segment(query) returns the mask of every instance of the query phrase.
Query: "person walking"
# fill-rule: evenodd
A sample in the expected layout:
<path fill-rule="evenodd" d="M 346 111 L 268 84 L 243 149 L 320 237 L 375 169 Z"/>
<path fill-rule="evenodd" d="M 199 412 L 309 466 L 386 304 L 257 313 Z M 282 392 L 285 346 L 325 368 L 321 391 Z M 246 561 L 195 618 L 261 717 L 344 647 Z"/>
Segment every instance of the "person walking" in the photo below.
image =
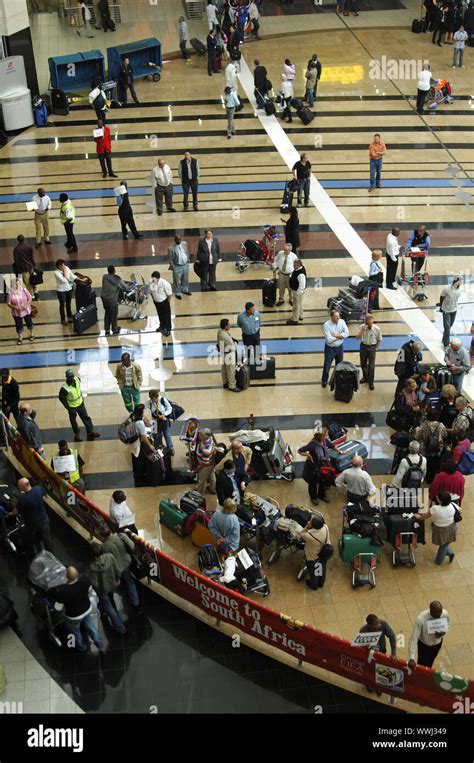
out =
<path fill-rule="evenodd" d="M 245 347 L 254 347 L 254 356 L 260 356 L 260 335 L 261 319 L 260 314 L 256 309 L 255 305 L 251 302 L 247 302 L 245 305 L 245 310 L 240 313 L 237 318 L 237 324 L 242 332 L 242 340 Z"/>
<path fill-rule="evenodd" d="M 302 322 L 304 317 L 303 308 L 303 303 L 307 285 L 307 280 L 306 271 L 302 263 L 299 259 L 296 259 L 294 263 L 294 268 L 289 280 L 290 292 L 292 296 L 293 311 L 292 318 L 286 321 L 286 325 L 299 325 L 299 322 Z"/>
<path fill-rule="evenodd" d="M 451 341 L 445 353 L 444 361 L 452 376 L 452 383 L 458 393 L 461 394 L 462 390 L 464 376 L 470 372 L 471 365 L 468 351 L 463 347 L 460 339 L 454 337 Z"/>
<path fill-rule="evenodd" d="M 304 75 L 306 80 L 305 94 L 305 98 L 310 108 L 314 107 L 314 91 L 317 86 L 317 70 L 315 66 L 311 63 Z"/>
<path fill-rule="evenodd" d="M 71 425 L 74 435 L 75 442 L 82 442 L 79 428 L 77 424 L 77 416 L 79 416 L 86 429 L 87 436 L 87 440 L 90 441 L 100 437 L 100 433 L 94 430 L 93 423 L 88 414 L 85 405 L 81 387 L 80 379 L 77 377 L 72 369 L 67 369 L 65 373 L 65 381 L 59 392 L 58 397 L 63 406 L 68 412 Z"/>
<path fill-rule="evenodd" d="M 56 268 L 54 272 L 54 276 L 56 283 L 56 292 L 59 303 L 60 318 L 63 325 L 68 325 L 68 323 L 73 321 L 73 317 L 71 308 L 71 304 L 73 291 L 73 285 L 76 278 L 63 259 L 58 259 L 55 264 Z"/>
<path fill-rule="evenodd" d="M 369 147 L 370 169 L 370 181 L 369 192 L 373 191 L 375 187 L 382 188 L 381 181 L 381 177 L 383 161 L 383 158 L 386 153 L 386 144 L 380 139 L 380 134 L 376 133 L 372 142 Z"/>
<path fill-rule="evenodd" d="M 347 502 L 368 506 L 368 498 L 376 494 L 377 490 L 370 476 L 367 471 L 363 470 L 363 460 L 359 455 L 354 455 L 351 461 L 351 467 L 342 472 L 335 480 L 336 487 L 347 490 Z"/>
<path fill-rule="evenodd" d="M 423 114 L 424 106 L 428 93 L 431 87 L 432 76 L 429 64 L 425 64 L 422 70 L 418 74 L 416 109 L 418 114 Z"/>
<path fill-rule="evenodd" d="M 107 274 L 104 274 L 102 279 L 101 296 L 104 309 L 104 326 L 105 334 L 109 336 L 111 328 L 114 335 L 121 333 L 118 325 L 118 301 L 120 293 L 128 291 L 128 286 L 116 273 L 114 265 L 109 265 L 107 269 Z"/>
<path fill-rule="evenodd" d="M 120 574 L 116 560 L 112 553 L 106 553 L 101 543 L 94 541 L 91 544 L 91 550 L 93 561 L 89 568 L 89 575 L 91 584 L 98 596 L 99 606 L 101 610 L 107 615 L 114 630 L 120 634 L 124 634 L 126 629 L 124 624 L 117 611 L 114 600 L 114 592 L 120 582 Z"/>
<path fill-rule="evenodd" d="M 120 490 L 117 490 L 112 493 L 109 504 L 109 513 L 112 519 L 117 525 L 120 531 L 129 530 L 135 534 L 138 534 L 138 530 L 136 524 L 135 514 L 129 507 L 127 503 L 127 498 L 124 492 Z"/>
<path fill-rule="evenodd" d="M 440 296 L 440 308 L 443 318 L 443 335 L 442 342 L 445 352 L 448 351 L 450 343 L 450 332 L 456 318 L 458 301 L 461 294 L 461 280 L 460 276 L 454 276 L 452 283 L 442 288 Z"/>
<path fill-rule="evenodd" d="M 129 90 L 133 100 L 136 104 L 140 104 L 134 86 L 134 72 L 132 67 L 128 58 L 125 58 L 122 63 L 119 72 L 120 96 L 123 105 L 127 105 L 127 90 Z"/>
<path fill-rule="evenodd" d="M 189 40 L 189 32 L 187 23 L 184 17 L 180 15 L 179 20 L 179 45 L 183 59 L 188 60 L 191 56 L 187 49 L 187 43 Z"/>
<path fill-rule="evenodd" d="M 51 246 L 51 242 L 49 239 L 49 212 L 53 206 L 50 198 L 43 188 L 39 188 L 36 195 L 31 200 L 37 205 L 34 214 L 34 220 L 36 236 L 36 244 L 35 248 L 39 248 L 41 245 L 41 240 L 43 235 L 45 245 Z"/>
<path fill-rule="evenodd" d="M 210 229 L 206 229 L 204 238 L 199 239 L 196 258 L 201 267 L 201 291 L 217 291 L 216 282 L 216 272 L 217 264 L 221 259 L 219 240 L 215 237 Z"/>
<path fill-rule="evenodd" d="M 170 265 L 173 275 L 173 282 L 176 299 L 181 300 L 183 295 L 191 296 L 189 285 L 189 273 L 190 259 L 187 242 L 182 240 L 180 235 L 175 235 L 174 239 L 174 243 L 169 246 L 167 250 Z"/>
<path fill-rule="evenodd" d="M 305 584 L 312 590 L 317 590 L 324 587 L 326 578 L 327 564 L 327 557 L 323 555 L 323 548 L 330 543 L 329 529 L 324 520 L 323 515 L 315 514 L 311 518 L 302 532 L 298 533 L 298 538 L 304 542 L 304 550 L 306 565 L 309 577 Z"/>
<path fill-rule="evenodd" d="M 78 0 L 79 7 L 82 19 L 82 24 L 86 33 L 86 37 L 89 39 L 94 37 L 92 33 L 91 19 L 92 17 L 89 8 L 83 0 Z M 81 36 L 80 30 L 76 29 L 78 36 Z"/>
<path fill-rule="evenodd" d="M 163 198 L 165 201 L 167 210 L 171 212 L 176 212 L 172 205 L 173 199 L 173 176 L 170 167 L 166 164 L 164 159 L 160 158 L 153 170 L 153 180 L 156 208 L 156 212 L 160 217 L 163 212 Z"/>
<path fill-rule="evenodd" d="M 224 86 L 225 88 L 229 87 L 237 92 L 238 86 L 237 72 L 234 61 L 230 61 L 227 65 L 224 70 Z"/>
<path fill-rule="evenodd" d="M 25 324 L 30 333 L 29 338 L 30 342 L 34 342 L 34 327 L 32 315 L 32 298 L 31 294 L 24 286 L 21 276 L 12 276 L 7 297 L 7 304 L 11 311 L 15 324 L 17 336 L 17 345 L 22 345 L 23 341 L 23 324 Z"/>
<path fill-rule="evenodd" d="M 261 65 L 259 60 L 255 58 L 254 63 L 254 89 L 259 91 L 263 98 L 267 93 L 271 91 L 271 84 L 267 77 L 267 70 L 265 66 Z"/>
<path fill-rule="evenodd" d="M 300 244 L 299 226 L 300 224 L 297 208 L 291 206 L 288 208 L 289 218 L 285 221 L 282 217 L 281 220 L 284 224 L 285 242 L 290 245 L 290 249 L 293 254 L 297 255 Z"/>
<path fill-rule="evenodd" d="M 17 488 L 21 494 L 18 500 L 17 509 L 25 525 L 26 544 L 35 551 L 39 553 L 43 548 L 52 553 L 52 546 L 50 533 L 49 518 L 43 500 L 46 493 L 45 488 L 39 485 L 31 486 L 30 481 L 26 478 L 20 478 L 17 483 Z"/>
<path fill-rule="evenodd" d="M 375 366 L 377 351 L 382 340 L 382 334 L 380 328 L 375 324 L 373 315 L 368 314 L 356 337 L 360 342 L 359 354 L 360 356 L 360 363 L 362 374 L 361 384 L 368 384 L 370 390 L 374 390 L 374 386 Z"/>
<path fill-rule="evenodd" d="M 408 666 L 411 670 L 415 669 L 417 664 L 426 667 L 431 668 L 442 646 L 443 639 L 450 627 L 450 619 L 449 614 L 443 607 L 440 601 L 432 601 L 428 609 L 419 613 L 414 624 L 408 646 Z M 428 626 L 431 620 L 442 620 L 435 632 Z M 417 652 L 417 660 L 414 659 Z"/>
<path fill-rule="evenodd" d="M 121 193 L 116 196 L 116 199 L 118 207 L 118 213 L 121 224 L 122 234 L 123 240 L 128 240 L 127 225 L 135 239 L 142 239 L 145 237 L 138 232 L 134 219 L 133 210 L 131 206 L 128 191 L 128 185 L 126 181 L 122 180 L 120 182 L 120 187 L 125 189 L 125 193 Z"/>
<path fill-rule="evenodd" d="M 295 163 L 292 169 L 294 177 L 298 181 L 297 198 L 297 206 L 301 208 L 303 192 L 304 194 L 304 205 L 306 208 L 309 204 L 310 187 L 311 177 L 311 164 L 306 153 L 302 153 L 299 161 Z"/>
<path fill-rule="evenodd" d="M 321 474 L 321 467 L 330 466 L 331 464 L 329 453 L 329 448 L 333 448 L 337 452 L 339 452 L 338 448 L 333 447 L 327 435 L 327 430 L 323 429 L 314 433 L 311 441 L 306 445 L 299 448 L 298 453 L 306 457 L 303 469 L 303 478 L 308 486 L 308 494 L 313 505 L 318 505 L 320 500 L 328 503 L 329 499 L 326 495 L 326 489 L 324 480 Z"/>
<path fill-rule="evenodd" d="M 35 269 L 35 265 L 33 249 L 26 241 L 24 236 L 20 234 L 17 238 L 17 244 L 13 250 L 13 271 L 16 277 L 21 277 L 23 284 L 37 302 L 37 287 L 30 282 L 30 277 Z"/>
<path fill-rule="evenodd" d="M 212 0 L 208 0 L 206 7 L 206 13 L 209 31 L 212 31 L 218 23 L 217 14 L 217 10 L 216 6 Z"/>
<path fill-rule="evenodd" d="M 96 81 L 93 88 L 90 92 L 88 97 L 89 103 L 95 109 L 97 120 L 101 120 L 105 124 L 108 110 L 106 92 L 102 89 L 102 85 L 100 81 Z"/>
<path fill-rule="evenodd" d="M 20 389 L 18 381 L 10 374 L 10 371 L 7 367 L 0 370 L 1 394 L 1 410 L 8 420 L 12 413 L 18 426 L 20 393 Z"/>
<path fill-rule="evenodd" d="M 249 18 L 251 22 L 252 26 L 252 33 L 256 40 L 261 40 L 261 36 L 259 35 L 260 25 L 259 16 L 259 12 L 256 4 L 253 0 L 249 3 L 248 10 Z"/>
<path fill-rule="evenodd" d="M 276 306 L 279 306 L 283 304 L 285 300 L 285 294 L 288 290 L 289 300 L 289 304 L 293 306 L 292 292 L 290 286 L 290 278 L 294 270 L 295 263 L 298 259 L 297 255 L 293 252 L 290 244 L 285 244 L 283 249 L 278 252 L 275 258 L 274 269 L 278 270 L 278 283 L 279 297 Z"/>
<path fill-rule="evenodd" d="M 159 325 L 155 332 L 161 333 L 166 337 L 170 335 L 172 329 L 170 300 L 172 295 L 172 288 L 169 282 L 162 278 L 158 271 L 154 271 L 151 275 L 151 280 L 149 284 L 149 288 L 159 320 Z"/>
<path fill-rule="evenodd" d="M 463 64 L 463 57 L 465 45 L 468 39 L 468 35 L 463 25 L 462 24 L 455 33 L 453 38 L 454 42 L 453 61 L 452 67 L 454 70 L 457 66 L 461 68 L 465 68 Z"/>
<path fill-rule="evenodd" d="M 338 310 L 332 309 L 330 312 L 330 318 L 324 325 L 325 342 L 324 349 L 324 363 L 322 375 L 321 386 L 326 389 L 328 382 L 329 372 L 334 359 L 335 365 L 343 361 L 344 354 L 343 345 L 344 339 L 350 335 L 345 321 L 341 318 Z"/>
<path fill-rule="evenodd" d="M 392 290 L 396 289 L 395 283 L 401 247 L 398 241 L 400 230 L 398 227 L 393 227 L 391 233 L 387 234 L 386 245 L 386 288 Z"/>
<path fill-rule="evenodd" d="M 102 171 L 102 177 L 106 178 L 108 173 L 109 177 L 114 178 L 119 177 L 113 172 L 111 155 L 112 147 L 111 140 L 110 129 L 100 118 L 97 123 L 98 129 L 102 131 L 102 135 L 99 137 L 93 137 L 96 144 L 97 153 Z"/>
<path fill-rule="evenodd" d="M 43 441 L 43 435 L 38 425 L 35 420 L 36 416 L 36 411 L 32 409 L 31 405 L 26 402 L 22 402 L 19 406 L 18 429 L 23 440 L 45 460 Z"/>
<path fill-rule="evenodd" d="M 216 448 L 213 436 L 211 430 L 207 428 L 203 428 L 198 431 L 198 436 L 195 453 L 197 465 L 197 474 L 198 480 L 195 489 L 203 496 L 207 486 L 210 493 L 215 495 L 216 491 L 216 477 L 214 469 L 215 465 Z"/>
<path fill-rule="evenodd" d="M 75 219 L 75 210 L 71 201 L 66 193 L 61 193 L 59 197 L 60 205 L 60 222 L 64 227 L 66 235 L 66 240 L 65 245 L 69 254 L 74 254 L 78 252 L 77 242 L 76 241 L 73 230 Z"/>
<path fill-rule="evenodd" d="M 191 189 L 193 200 L 193 207 L 194 211 L 198 211 L 198 181 L 200 173 L 199 161 L 193 157 L 189 151 L 185 151 L 184 156 L 179 165 L 179 176 L 182 182 L 183 194 L 183 207 L 184 211 L 188 211 L 188 200 L 189 192 Z"/>
<path fill-rule="evenodd" d="M 225 318 L 220 320 L 220 327 L 217 333 L 217 345 L 220 361 L 221 359 L 221 372 L 223 388 L 228 389 L 233 392 L 239 392 L 242 390 L 236 386 L 236 342 L 232 337 L 230 333 L 230 323 L 229 319 Z"/>
<path fill-rule="evenodd" d="M 53 588 L 48 592 L 56 603 L 64 604 L 65 625 L 74 637 L 74 645 L 78 652 L 87 652 L 81 629 L 82 626 L 99 651 L 104 651 L 104 645 L 100 635 L 96 628 L 91 614 L 92 610 L 92 605 L 89 594 L 89 590 L 91 582 L 87 575 L 80 575 L 76 567 L 69 566 L 66 571 L 67 583 Z"/>
<path fill-rule="evenodd" d="M 217 47 L 216 30 L 212 27 L 209 32 L 207 39 L 207 54 L 208 60 L 207 67 L 209 76 L 212 76 L 213 73 L 217 73 Z"/>
<path fill-rule="evenodd" d="M 235 108 L 239 106 L 240 102 L 236 90 L 230 87 L 225 87 L 224 93 L 224 97 L 227 119 L 227 138 L 229 139 L 236 134 L 235 126 L 234 122 Z"/>
<path fill-rule="evenodd" d="M 170 432 L 171 426 L 171 418 L 173 410 L 169 400 L 156 389 L 149 390 L 149 398 L 145 404 L 145 408 L 149 410 L 151 415 L 153 433 L 153 437 L 155 448 L 159 449 L 163 449 L 163 434 L 165 438 L 166 446 L 169 450 L 170 455 L 174 456 L 175 452 Z"/>
<path fill-rule="evenodd" d="M 58 442 L 58 448 L 53 454 L 50 465 L 54 472 L 61 476 L 72 486 L 81 493 L 85 495 L 86 490 L 83 475 L 83 470 L 85 463 L 77 449 L 71 449 L 65 439 Z M 65 471 L 58 471 L 55 467 L 55 459 L 65 457 L 73 458 L 74 466 Z"/>
<path fill-rule="evenodd" d="M 316 68 L 316 81 L 313 90 L 313 101 L 317 100 L 316 99 L 318 85 L 321 78 L 322 70 L 322 65 L 318 58 L 318 54 L 314 53 L 309 61 L 308 60 L 307 69 L 314 67 Z"/>
<path fill-rule="evenodd" d="M 100 14 L 100 18 L 103 30 L 106 34 L 109 29 L 113 32 L 117 31 L 116 30 L 115 24 L 113 24 L 111 17 L 111 13 L 108 0 L 99 0 L 98 6 Z"/>
<path fill-rule="evenodd" d="M 121 356 L 121 362 L 116 365 L 115 376 L 126 408 L 131 414 L 136 406 L 140 404 L 140 391 L 143 381 L 143 375 L 141 367 L 138 363 L 132 362 L 130 353 L 124 352 Z"/>

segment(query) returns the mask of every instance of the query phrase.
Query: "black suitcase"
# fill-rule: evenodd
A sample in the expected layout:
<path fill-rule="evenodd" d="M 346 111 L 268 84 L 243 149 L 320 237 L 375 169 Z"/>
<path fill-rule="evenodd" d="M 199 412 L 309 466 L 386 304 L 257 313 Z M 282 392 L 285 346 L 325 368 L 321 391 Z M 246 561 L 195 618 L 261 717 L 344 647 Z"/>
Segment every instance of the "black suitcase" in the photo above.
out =
<path fill-rule="evenodd" d="M 290 519 L 295 520 L 300 526 L 305 527 L 312 517 L 312 513 L 292 504 L 291 504 L 286 507 L 285 512 L 285 516 Z"/>
<path fill-rule="evenodd" d="M 293 179 L 285 182 L 285 185 L 282 200 L 280 207 L 280 213 L 288 213 L 289 207 L 292 206 L 293 196 L 297 189 L 297 180 Z"/>
<path fill-rule="evenodd" d="M 355 294 L 352 290 L 343 288 L 339 290 L 337 299 L 342 300 L 349 308 L 359 309 L 359 311 L 362 311 L 366 304 L 365 298 L 357 298 Z"/>
<path fill-rule="evenodd" d="M 233 49 L 230 53 L 230 59 L 235 62 L 236 61 L 240 61 L 242 57 L 241 51 L 237 49 Z"/>
<path fill-rule="evenodd" d="M 452 373 L 446 368 L 442 368 L 437 371 L 436 376 L 436 381 L 438 390 L 441 390 L 444 385 L 448 384 L 452 384 Z"/>
<path fill-rule="evenodd" d="M 244 244 L 246 252 L 246 256 L 253 261 L 257 261 L 261 259 L 263 250 L 258 241 L 252 240 L 245 240 Z"/>
<path fill-rule="evenodd" d="M 76 334 L 81 334 L 88 328 L 97 323 L 98 319 L 97 312 L 97 307 L 93 305 L 89 305 L 82 308 L 73 316 L 73 329 Z"/>
<path fill-rule="evenodd" d="M 421 33 L 423 28 L 423 24 L 422 20 L 416 19 L 415 18 L 412 22 L 411 31 L 414 33 Z"/>
<path fill-rule="evenodd" d="M 201 494 L 194 490 L 190 490 L 183 495 L 180 500 L 180 510 L 188 514 L 188 515 L 194 513 L 198 509 L 206 509 L 206 500 Z"/>
<path fill-rule="evenodd" d="M 172 475 L 171 456 L 168 452 L 164 451 L 162 459 L 154 460 L 145 457 L 145 481 L 148 486 L 156 487 L 170 480 Z"/>
<path fill-rule="evenodd" d="M 56 115 L 65 116 L 69 114 L 69 103 L 67 95 L 62 90 L 56 89 L 51 90 L 51 108 L 52 114 Z"/>
<path fill-rule="evenodd" d="M 205 55 L 207 51 L 206 47 L 199 39 L 195 38 L 191 38 L 190 43 L 192 47 L 199 56 L 201 57 Z"/>
<path fill-rule="evenodd" d="M 242 364 L 236 371 L 236 386 L 242 390 L 246 390 L 250 385 L 250 371 L 248 366 Z"/>
<path fill-rule="evenodd" d="M 75 298 L 76 304 L 76 310 L 78 311 L 82 308 L 91 305 L 96 306 L 96 292 L 90 286 L 82 287 L 76 286 Z"/>
<path fill-rule="evenodd" d="M 425 544 L 425 526 L 424 522 L 398 514 L 389 514 L 384 516 L 385 525 L 387 529 L 387 542 L 394 546 L 396 542 L 396 536 L 401 533 L 412 532 L 416 533 L 418 544 Z"/>
<path fill-rule="evenodd" d="M 250 380 L 271 379 L 275 379 L 275 372 L 276 366 L 275 361 L 275 357 L 271 356 L 266 356 L 262 359 L 261 357 L 259 364 L 249 363 L 249 372 Z"/>
<path fill-rule="evenodd" d="M 265 113 L 267 116 L 276 114 L 276 108 L 274 103 L 268 100 L 265 104 L 264 109 L 265 109 Z"/>
<path fill-rule="evenodd" d="M 297 111 L 297 115 L 304 125 L 310 124 L 315 118 L 315 114 L 307 107 L 303 107 L 303 108 Z"/>
<path fill-rule="evenodd" d="M 116 31 L 116 27 L 115 23 L 112 18 L 109 17 L 105 19 L 105 21 L 104 26 L 105 30 Z"/>
<path fill-rule="evenodd" d="M 270 279 L 264 279 L 262 286 L 262 298 L 264 306 L 268 307 L 272 307 L 276 304 L 277 287 L 276 278 Z"/>
<path fill-rule="evenodd" d="M 305 108 L 304 102 L 300 99 L 295 98 L 291 98 L 290 104 L 296 111 L 300 111 Z"/>

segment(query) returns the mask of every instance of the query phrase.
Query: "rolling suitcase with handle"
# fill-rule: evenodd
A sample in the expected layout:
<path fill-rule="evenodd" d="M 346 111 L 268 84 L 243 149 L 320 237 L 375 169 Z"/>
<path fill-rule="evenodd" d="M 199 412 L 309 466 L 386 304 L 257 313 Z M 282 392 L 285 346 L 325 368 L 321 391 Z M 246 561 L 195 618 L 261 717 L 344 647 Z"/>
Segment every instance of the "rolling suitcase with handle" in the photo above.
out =
<path fill-rule="evenodd" d="M 340 544 L 340 554 L 343 562 L 352 563 L 355 556 L 364 553 L 371 553 L 376 555 L 377 562 L 380 562 L 380 552 L 381 546 L 374 545 L 370 537 L 362 537 L 358 535 L 345 533 L 342 537 Z"/>
<path fill-rule="evenodd" d="M 307 107 L 303 107 L 302 109 L 297 110 L 297 115 L 303 124 L 306 125 L 310 124 L 315 118 L 315 114 Z"/>
<path fill-rule="evenodd" d="M 208 528 L 210 518 L 203 509 L 198 509 L 192 517 L 195 517 L 194 526 L 191 533 L 191 538 L 193 545 L 200 547 L 209 544 L 216 546 L 218 541 Z"/>
<path fill-rule="evenodd" d="M 199 509 L 206 509 L 206 499 L 201 494 L 194 490 L 190 490 L 183 495 L 180 500 L 180 510 L 184 512 L 189 515 L 195 512 Z"/>
<path fill-rule="evenodd" d="M 262 284 L 262 298 L 264 306 L 269 307 L 273 307 L 276 302 L 277 290 L 277 286 L 276 277 L 269 279 L 265 279 Z"/>
<path fill-rule="evenodd" d="M 251 379 L 250 373 L 249 366 L 245 365 L 240 365 L 236 370 L 236 384 L 238 388 L 242 390 L 246 390 L 250 385 L 250 377 Z"/>
<path fill-rule="evenodd" d="M 331 461 L 334 467 L 340 472 L 350 468 L 352 459 L 354 455 L 360 455 L 363 459 L 367 457 L 368 453 L 366 446 L 361 442 L 353 440 L 347 440 L 338 446 L 341 453 L 338 453 L 330 449 L 328 450 Z"/>
<path fill-rule="evenodd" d="M 164 499 L 160 501 L 159 508 L 159 518 L 161 523 L 181 537 L 184 537 L 186 533 L 185 525 L 189 515 L 182 511 L 181 511 L 177 503 L 168 499 Z"/>
<path fill-rule="evenodd" d="M 412 32 L 417 34 L 422 32 L 423 30 L 423 21 L 418 19 L 414 19 L 412 22 L 411 30 Z"/>
<path fill-rule="evenodd" d="M 205 56 L 206 54 L 206 47 L 199 39 L 195 38 L 191 38 L 190 43 L 195 52 L 201 57 Z"/>
<path fill-rule="evenodd" d="M 98 319 L 96 306 L 91 304 L 80 309 L 73 317 L 73 329 L 76 334 L 81 334 L 88 328 L 97 323 Z"/>
<path fill-rule="evenodd" d="M 271 379 L 276 379 L 276 368 L 275 357 L 271 356 L 262 356 L 257 363 L 249 363 L 249 370 L 250 380 Z"/>
<path fill-rule="evenodd" d="M 69 114 L 69 103 L 67 95 L 62 90 L 56 89 L 51 90 L 51 105 L 52 113 L 55 115 L 65 116 Z"/>

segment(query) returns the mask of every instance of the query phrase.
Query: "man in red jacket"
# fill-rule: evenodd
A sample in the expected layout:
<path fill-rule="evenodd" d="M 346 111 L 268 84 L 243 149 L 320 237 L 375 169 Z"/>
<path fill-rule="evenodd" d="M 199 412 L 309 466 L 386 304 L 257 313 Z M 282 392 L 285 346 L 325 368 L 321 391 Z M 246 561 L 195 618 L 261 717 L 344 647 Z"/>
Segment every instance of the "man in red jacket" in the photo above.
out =
<path fill-rule="evenodd" d="M 107 178 L 107 172 L 110 178 L 115 178 L 119 177 L 113 172 L 111 157 L 111 143 L 110 128 L 104 124 L 102 120 L 98 120 L 98 129 L 103 130 L 103 135 L 100 137 L 93 137 L 96 143 L 98 156 L 102 171 L 103 178 Z"/>

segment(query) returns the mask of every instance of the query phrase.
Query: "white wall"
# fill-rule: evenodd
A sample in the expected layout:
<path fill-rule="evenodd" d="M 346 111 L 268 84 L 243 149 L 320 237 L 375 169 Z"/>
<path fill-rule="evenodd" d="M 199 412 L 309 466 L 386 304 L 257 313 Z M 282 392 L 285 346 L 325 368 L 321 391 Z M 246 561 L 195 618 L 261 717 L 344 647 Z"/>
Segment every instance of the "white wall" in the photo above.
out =
<path fill-rule="evenodd" d="M 10 36 L 25 28 L 29 27 L 29 19 L 27 11 L 27 5 L 26 0 L 0 0 L 0 36 Z"/>

